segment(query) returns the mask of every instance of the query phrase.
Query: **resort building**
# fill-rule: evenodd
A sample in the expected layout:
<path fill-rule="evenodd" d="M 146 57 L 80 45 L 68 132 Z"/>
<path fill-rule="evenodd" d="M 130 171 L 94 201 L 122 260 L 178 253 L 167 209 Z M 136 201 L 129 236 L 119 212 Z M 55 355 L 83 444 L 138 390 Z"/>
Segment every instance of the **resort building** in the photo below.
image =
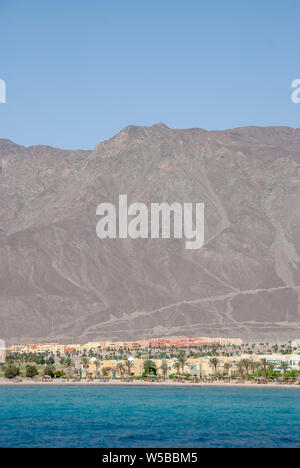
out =
<path fill-rule="evenodd" d="M 271 355 L 264 355 L 256 356 L 256 360 L 266 359 L 267 362 L 271 364 L 276 368 L 280 368 L 280 367 L 282 363 L 286 363 L 289 367 L 291 369 L 300 370 L 300 354 L 291 354 L 287 355 L 277 354 L 273 354 Z"/>
<path fill-rule="evenodd" d="M 148 347 L 165 349 L 170 348 L 186 348 L 212 346 L 217 346 L 219 342 L 215 341 L 210 341 L 204 340 L 200 338 L 159 338 L 157 339 L 153 339 L 149 340 L 149 344 Z"/>
<path fill-rule="evenodd" d="M 100 376 L 105 377 L 113 377 L 111 378 L 126 376 L 139 377 L 143 376 L 145 360 L 139 359 L 129 358 L 130 362 L 130 369 L 128 368 L 125 360 L 102 360 L 99 363 L 95 358 L 91 358 L 87 364 L 82 364 L 81 369 L 81 374 L 83 378 L 95 378 Z M 198 359 L 188 359 L 184 367 L 184 373 L 188 374 L 192 377 L 205 378 L 214 374 L 215 370 L 210 361 L 210 358 L 200 358 Z M 236 368 L 237 361 L 235 358 L 223 357 L 219 359 L 216 371 L 219 372 L 224 372 L 224 366 L 228 361 L 231 365 L 231 371 Z M 179 374 L 175 364 L 178 359 L 167 359 L 167 368 L 167 376 Z M 163 360 L 159 359 L 152 359 L 156 367 L 158 376 L 164 376 L 163 365 Z M 182 368 L 179 372 L 182 373 Z"/>
<path fill-rule="evenodd" d="M 51 344 L 40 344 L 36 345 L 36 349 L 35 347 L 37 353 L 42 353 L 56 354 L 61 353 L 59 354 L 64 354 L 65 346 L 57 343 L 53 343 Z"/>
<path fill-rule="evenodd" d="M 65 345 L 64 352 L 66 355 L 67 353 L 71 355 L 79 354 L 79 355 L 84 353 L 85 352 L 82 345 L 78 344 L 70 344 L 66 346 Z"/>
<path fill-rule="evenodd" d="M 109 341 L 103 342 L 89 342 L 85 344 L 70 344 L 66 345 L 55 343 L 20 345 L 9 346 L 8 351 L 14 353 L 43 353 L 62 354 L 66 353 L 75 354 L 87 354 L 91 352 L 97 353 L 106 352 L 136 352 L 148 349 L 186 349 L 197 348 L 214 347 L 219 345 L 226 346 L 241 346 L 243 343 L 241 339 L 231 339 L 217 338 L 201 337 L 197 338 L 175 337 L 169 337 L 165 338 L 157 338 L 145 340 L 118 342 Z"/>
<path fill-rule="evenodd" d="M 238 370 L 238 363 L 242 360 L 246 359 L 253 362 L 258 362 L 264 359 L 275 368 L 279 369 L 283 361 L 289 366 L 290 370 L 294 369 L 300 371 L 300 355 L 282 355 L 278 354 L 268 355 L 253 355 L 243 354 L 245 355 L 231 357 L 225 356 L 218 356 L 215 367 L 213 364 L 210 357 L 204 357 L 196 359 L 188 358 L 183 369 L 178 370 L 175 365 L 178 359 L 167 359 L 167 375 L 187 374 L 192 377 L 203 378 L 209 378 L 217 373 L 225 373 L 230 375 Z M 144 368 L 145 360 L 141 359 L 135 359 L 133 357 L 129 358 L 130 364 L 130 370 L 125 360 L 104 360 L 98 361 L 92 357 L 87 364 L 81 366 L 81 374 L 83 378 L 110 377 L 114 378 L 124 376 L 141 377 L 144 372 Z M 158 376 L 164 376 L 163 365 L 163 360 L 159 359 L 152 359 L 155 364 Z"/>

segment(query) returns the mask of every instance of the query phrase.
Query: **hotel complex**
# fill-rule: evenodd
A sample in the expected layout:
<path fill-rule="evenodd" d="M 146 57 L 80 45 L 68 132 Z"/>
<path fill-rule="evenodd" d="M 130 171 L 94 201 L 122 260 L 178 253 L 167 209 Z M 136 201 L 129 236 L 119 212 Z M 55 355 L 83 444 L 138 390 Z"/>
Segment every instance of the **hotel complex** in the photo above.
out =
<path fill-rule="evenodd" d="M 58 363 L 65 356 L 74 358 L 74 364 L 78 376 L 85 379 L 106 378 L 139 378 L 147 376 L 147 362 L 153 366 L 152 375 L 167 378 L 181 375 L 189 378 L 206 379 L 216 375 L 225 375 L 229 378 L 240 373 L 242 365 L 246 370 L 251 369 L 254 375 L 259 372 L 255 368 L 260 362 L 260 369 L 270 368 L 279 373 L 284 369 L 300 372 L 300 341 L 297 340 L 280 348 L 276 346 L 268 350 L 264 348 L 263 344 L 259 347 L 244 345 L 241 339 L 207 338 L 209 337 L 195 338 L 173 337 L 175 338 L 159 338 L 130 342 L 91 342 L 84 344 L 71 344 L 65 345 L 57 343 L 22 345 L 14 345 L 7 348 L 7 355 L 34 355 L 53 356 Z M 184 354 L 184 360 L 179 359 Z"/>
<path fill-rule="evenodd" d="M 267 366 L 272 366 L 274 370 L 280 372 L 282 363 L 286 363 L 287 369 L 300 371 L 300 354 L 283 355 L 279 354 L 265 355 L 254 355 L 242 354 L 244 355 L 231 357 L 223 356 L 218 356 L 214 366 L 211 358 L 207 357 L 199 358 L 195 359 L 191 358 L 187 359 L 181 370 L 176 369 L 176 364 L 179 359 L 154 359 L 153 362 L 156 367 L 156 376 L 167 377 L 178 374 L 183 374 L 192 378 L 207 379 L 217 374 L 222 374 L 226 373 L 230 376 L 237 373 L 239 369 L 239 363 L 248 360 L 250 368 L 250 362 L 257 362 L 265 360 Z M 130 366 L 130 370 L 128 367 L 128 361 L 122 360 L 98 360 L 95 358 L 90 358 L 88 362 L 81 365 L 81 377 L 89 379 L 93 379 L 99 377 L 116 378 L 126 376 L 137 378 L 142 377 L 145 371 L 145 359 L 129 358 Z M 163 366 L 167 362 L 167 369 Z"/>
<path fill-rule="evenodd" d="M 152 348 L 155 349 L 163 349 L 180 348 L 184 349 L 193 348 L 200 348 L 216 346 L 220 345 L 225 346 L 241 346 L 243 343 L 242 339 L 212 338 L 205 337 L 197 338 L 173 337 L 175 338 L 156 338 L 147 340 L 143 340 L 131 342 L 89 342 L 85 344 L 69 344 L 65 345 L 56 343 L 19 345 L 13 345 L 8 348 L 8 352 L 17 353 L 47 353 L 58 354 L 72 353 L 83 354 L 92 351 L 96 352 L 111 351 L 135 351 Z"/>

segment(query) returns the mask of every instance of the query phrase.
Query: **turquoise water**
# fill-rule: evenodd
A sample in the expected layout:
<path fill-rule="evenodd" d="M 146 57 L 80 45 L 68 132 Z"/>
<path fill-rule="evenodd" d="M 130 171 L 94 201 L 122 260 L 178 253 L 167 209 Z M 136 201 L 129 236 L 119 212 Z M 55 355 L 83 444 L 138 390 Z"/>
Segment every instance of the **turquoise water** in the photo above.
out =
<path fill-rule="evenodd" d="M 161 448 L 166 447 L 184 448 L 219 447 L 300 447 L 300 389 L 229 388 L 207 387 L 190 388 L 182 387 L 83 387 L 0 387 L 0 447 L 98 447 L 102 448 L 143 447 Z"/>

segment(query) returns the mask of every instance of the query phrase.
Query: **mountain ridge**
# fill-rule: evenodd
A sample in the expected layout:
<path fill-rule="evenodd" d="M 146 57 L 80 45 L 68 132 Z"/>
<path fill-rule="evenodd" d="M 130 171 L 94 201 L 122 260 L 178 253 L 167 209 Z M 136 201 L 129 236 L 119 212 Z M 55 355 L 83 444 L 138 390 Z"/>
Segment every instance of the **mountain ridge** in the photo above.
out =
<path fill-rule="evenodd" d="M 298 337 L 300 330 L 300 274 L 298 266 L 300 262 L 300 177 L 300 130 L 287 127 L 244 127 L 222 131 L 209 131 L 201 129 L 173 130 L 162 123 L 149 127 L 128 126 L 112 138 L 96 145 L 95 150 L 65 150 L 39 145 L 26 148 L 6 140 L 0 140 L 0 336 L 9 342 L 68 341 L 86 341 L 96 339 L 133 339 L 175 335 L 240 337 L 250 341 L 290 339 Z M 204 248 L 195 252 L 186 252 L 182 240 L 99 240 L 96 236 L 96 205 L 103 201 L 116 202 L 120 193 L 127 193 L 130 201 L 153 202 L 204 202 L 206 209 L 206 242 Z"/>

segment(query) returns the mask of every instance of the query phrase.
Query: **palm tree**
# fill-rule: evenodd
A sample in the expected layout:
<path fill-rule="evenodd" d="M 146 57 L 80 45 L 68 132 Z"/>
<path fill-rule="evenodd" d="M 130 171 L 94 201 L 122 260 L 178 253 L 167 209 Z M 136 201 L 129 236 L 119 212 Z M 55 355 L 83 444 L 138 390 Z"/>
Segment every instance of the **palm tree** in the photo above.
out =
<path fill-rule="evenodd" d="M 211 367 L 214 369 L 215 377 L 217 373 L 217 369 L 219 362 L 219 360 L 217 358 L 214 358 L 210 359 L 210 363 Z"/>
<path fill-rule="evenodd" d="M 237 364 L 238 371 L 242 380 L 244 380 L 244 366 L 243 361 L 239 361 Z"/>
<path fill-rule="evenodd" d="M 166 359 L 164 359 L 161 364 L 160 369 L 162 372 L 164 379 L 166 379 L 168 375 L 168 364 Z"/>
<path fill-rule="evenodd" d="M 285 374 L 289 366 L 287 362 L 282 361 L 280 367 L 280 368 L 283 373 L 284 374 Z"/>
<path fill-rule="evenodd" d="M 152 372 L 155 376 L 157 372 L 156 367 L 156 365 L 152 360 L 148 359 L 144 361 L 144 371 L 146 375 L 152 374 L 150 373 Z"/>
<path fill-rule="evenodd" d="M 268 369 L 268 373 L 273 373 L 275 365 L 274 367 L 274 364 L 270 363 L 268 365 L 267 371 Z"/>
<path fill-rule="evenodd" d="M 181 363 L 178 361 L 177 360 L 173 366 L 176 371 L 177 369 L 177 375 L 180 375 Z"/>
<path fill-rule="evenodd" d="M 104 376 L 107 376 L 108 377 L 110 372 L 112 371 L 112 368 L 110 367 L 105 367 L 104 369 L 103 367 L 103 372 Z"/>
<path fill-rule="evenodd" d="M 101 369 L 100 368 L 102 360 L 102 356 L 98 354 L 94 357 L 96 358 L 95 364 L 96 368 L 96 372 L 97 376 L 99 375 L 100 377 L 100 372 L 97 371 Z"/>
<path fill-rule="evenodd" d="M 251 361 L 248 359 L 244 359 L 241 361 L 245 370 L 245 374 L 246 380 L 248 380 L 249 374 L 249 368 L 251 364 Z"/>
<path fill-rule="evenodd" d="M 250 368 L 253 375 L 255 374 L 256 369 L 256 365 L 255 361 L 251 360 L 250 359 L 249 368 Z"/>
<path fill-rule="evenodd" d="M 260 364 L 263 369 L 263 373 L 265 380 L 267 376 L 267 370 L 268 362 L 264 357 L 262 360 L 261 358 Z"/>
<path fill-rule="evenodd" d="M 63 361 L 63 365 L 65 373 L 69 379 L 71 377 L 74 375 L 74 369 L 75 365 L 73 361 L 69 358 L 65 358 Z M 60 362 L 62 361 L 61 359 Z"/>
<path fill-rule="evenodd" d="M 228 376 L 231 380 L 231 376 L 230 371 L 232 367 L 232 364 L 230 362 L 226 362 L 224 365 L 224 369 L 226 372 Z"/>
<path fill-rule="evenodd" d="M 125 365 L 127 369 L 128 375 L 129 376 L 131 376 L 131 369 L 133 365 L 133 361 L 132 361 L 128 359 L 125 361 Z"/>
<path fill-rule="evenodd" d="M 182 374 L 184 374 L 184 368 L 187 362 L 187 357 L 186 359 L 185 353 L 180 353 L 179 357 L 178 358 L 178 362 L 180 363 L 182 371 Z"/>
<path fill-rule="evenodd" d="M 64 361 L 64 366 L 68 368 L 74 367 L 74 363 L 71 358 L 67 357 L 69 358 L 66 358 Z"/>
<path fill-rule="evenodd" d="M 254 376 L 256 372 L 256 379 L 258 380 L 259 377 L 260 363 L 258 362 L 251 361 L 250 367 L 252 371 L 252 372 Z"/>
<path fill-rule="evenodd" d="M 85 355 L 83 355 L 81 359 L 81 363 L 86 372 L 86 380 L 88 377 L 88 373 L 87 366 L 89 363 L 89 358 Z"/>
<path fill-rule="evenodd" d="M 122 376 L 123 376 L 125 369 L 123 363 L 118 363 L 117 366 L 116 370 L 119 375 Z"/>

